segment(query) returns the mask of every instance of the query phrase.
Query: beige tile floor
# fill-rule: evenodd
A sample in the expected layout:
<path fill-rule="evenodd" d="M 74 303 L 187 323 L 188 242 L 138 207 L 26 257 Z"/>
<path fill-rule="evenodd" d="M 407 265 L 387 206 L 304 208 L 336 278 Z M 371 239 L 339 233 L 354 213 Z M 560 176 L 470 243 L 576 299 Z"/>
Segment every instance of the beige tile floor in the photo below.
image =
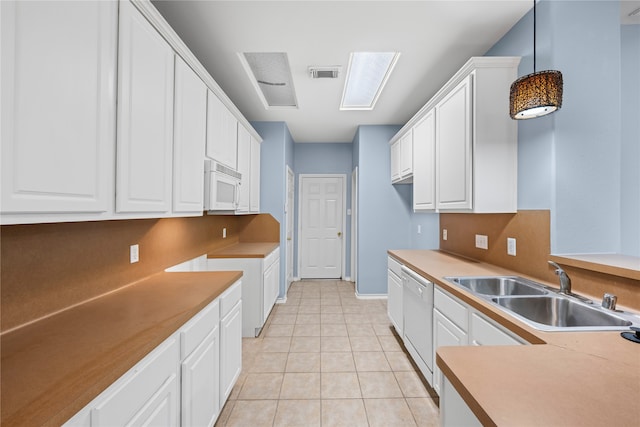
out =
<path fill-rule="evenodd" d="M 353 283 L 331 280 L 294 282 L 290 287 L 285 304 L 276 304 L 259 338 L 243 338 L 243 371 L 216 424 L 221 427 L 298 426 L 369 426 L 373 427 L 412 426 L 438 426 L 437 398 L 432 398 L 428 387 L 409 358 L 390 325 L 386 312 L 386 300 L 362 300 L 355 297 Z"/>

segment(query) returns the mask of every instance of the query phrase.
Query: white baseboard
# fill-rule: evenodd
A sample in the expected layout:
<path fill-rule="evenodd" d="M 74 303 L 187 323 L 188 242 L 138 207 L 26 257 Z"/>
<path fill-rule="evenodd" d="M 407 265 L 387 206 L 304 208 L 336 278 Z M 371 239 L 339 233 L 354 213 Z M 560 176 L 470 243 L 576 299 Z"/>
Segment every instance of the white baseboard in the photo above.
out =
<path fill-rule="evenodd" d="M 387 299 L 387 294 L 359 294 L 356 290 L 355 294 L 357 299 Z"/>
<path fill-rule="evenodd" d="M 281 298 L 277 298 L 275 302 L 277 304 L 282 304 L 286 303 L 287 299 L 286 295 L 285 297 Z"/>
<path fill-rule="evenodd" d="M 293 282 L 297 282 L 301 280 L 301 278 L 299 277 L 293 277 L 292 280 Z"/>
<path fill-rule="evenodd" d="M 341 279 L 343 281 L 352 282 L 351 278 L 348 276 Z"/>

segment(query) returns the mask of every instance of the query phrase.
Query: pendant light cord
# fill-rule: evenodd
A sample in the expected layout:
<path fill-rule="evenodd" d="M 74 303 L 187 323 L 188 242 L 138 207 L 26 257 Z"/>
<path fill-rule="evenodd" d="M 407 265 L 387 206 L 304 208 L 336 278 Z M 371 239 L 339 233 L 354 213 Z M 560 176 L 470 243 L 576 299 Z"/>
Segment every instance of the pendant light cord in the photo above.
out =
<path fill-rule="evenodd" d="M 533 54 L 533 71 L 535 74 L 536 70 L 536 0 L 533 0 L 534 4 L 533 13 L 533 27 L 534 25 L 533 34 L 533 49 L 534 47 Z"/>

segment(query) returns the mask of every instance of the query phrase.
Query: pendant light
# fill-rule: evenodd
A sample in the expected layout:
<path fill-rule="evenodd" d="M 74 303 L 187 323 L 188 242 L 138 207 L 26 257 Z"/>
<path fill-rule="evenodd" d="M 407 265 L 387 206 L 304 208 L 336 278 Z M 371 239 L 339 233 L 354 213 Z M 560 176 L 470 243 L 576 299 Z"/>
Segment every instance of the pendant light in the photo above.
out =
<path fill-rule="evenodd" d="M 536 0 L 534 0 L 533 12 L 534 18 L 534 27 L 533 54 L 534 72 L 519 78 L 512 83 L 510 90 L 510 118 L 519 120 L 534 118 L 549 114 L 561 108 L 562 104 L 563 86 L 562 72 L 555 70 L 549 70 L 536 72 Z"/>

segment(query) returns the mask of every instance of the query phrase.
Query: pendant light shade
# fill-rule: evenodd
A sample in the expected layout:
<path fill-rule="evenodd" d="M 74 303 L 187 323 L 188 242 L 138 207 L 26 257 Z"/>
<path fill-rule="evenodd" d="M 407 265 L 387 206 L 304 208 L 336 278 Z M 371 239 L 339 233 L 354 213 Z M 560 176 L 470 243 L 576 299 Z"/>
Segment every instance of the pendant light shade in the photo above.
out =
<path fill-rule="evenodd" d="M 534 0 L 533 9 L 533 73 L 519 78 L 513 82 L 510 88 L 510 118 L 520 120 L 534 118 L 546 115 L 558 110 L 562 107 L 563 87 L 563 79 L 561 71 L 549 70 L 536 72 L 536 0 Z"/>
<path fill-rule="evenodd" d="M 510 90 L 510 117 L 513 119 L 528 119 L 546 115 L 560 109 L 562 105 L 563 85 L 562 72 L 553 70 L 534 72 L 534 73 L 521 77 L 512 83 Z"/>

